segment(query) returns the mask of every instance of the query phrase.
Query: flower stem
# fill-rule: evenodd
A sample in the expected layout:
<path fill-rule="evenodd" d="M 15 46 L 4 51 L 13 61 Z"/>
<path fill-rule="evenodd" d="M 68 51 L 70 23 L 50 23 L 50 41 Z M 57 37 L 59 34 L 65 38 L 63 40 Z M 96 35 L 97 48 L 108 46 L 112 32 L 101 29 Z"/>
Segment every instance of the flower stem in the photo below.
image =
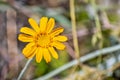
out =
<path fill-rule="evenodd" d="M 26 63 L 24 67 L 20 73 L 17 79 L 18 80 L 20 80 L 25 72 L 29 65 L 33 59 L 32 57 L 31 59 L 29 59 Z"/>
<path fill-rule="evenodd" d="M 75 54 L 77 59 L 79 58 L 79 52 L 78 41 L 77 37 L 76 24 L 75 13 L 74 0 L 70 0 L 70 11 L 71 19 L 72 27 L 73 41 L 74 46 L 75 50 Z"/>

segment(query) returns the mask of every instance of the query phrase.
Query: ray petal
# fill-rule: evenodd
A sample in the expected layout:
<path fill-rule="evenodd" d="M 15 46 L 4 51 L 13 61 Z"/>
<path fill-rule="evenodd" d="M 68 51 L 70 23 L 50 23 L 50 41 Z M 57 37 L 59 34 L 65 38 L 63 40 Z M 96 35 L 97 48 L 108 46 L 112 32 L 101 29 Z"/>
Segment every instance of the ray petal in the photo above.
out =
<path fill-rule="evenodd" d="M 36 60 L 39 64 L 40 63 L 42 59 L 43 51 L 41 47 L 38 47 L 36 51 Z"/>
<path fill-rule="evenodd" d="M 27 27 L 22 27 L 20 30 L 20 32 L 34 36 L 36 33 L 35 31 Z"/>
<path fill-rule="evenodd" d="M 50 33 L 52 30 L 55 24 L 55 22 L 54 18 L 50 18 L 47 24 L 46 31 L 48 33 Z"/>
<path fill-rule="evenodd" d="M 34 43 L 28 43 L 25 47 L 22 52 L 26 58 L 31 58 L 35 55 L 34 51 L 35 53 L 36 47 L 34 45 L 36 44 Z"/>
<path fill-rule="evenodd" d="M 59 27 L 55 29 L 51 32 L 51 36 L 55 36 L 58 35 L 64 31 L 64 28 L 60 27 Z"/>
<path fill-rule="evenodd" d="M 46 17 L 42 17 L 40 20 L 40 30 L 41 32 L 45 32 L 46 26 L 47 26 L 48 18 Z"/>
<path fill-rule="evenodd" d="M 66 36 L 57 36 L 52 39 L 56 41 L 64 42 L 68 40 Z"/>
<path fill-rule="evenodd" d="M 49 52 L 48 49 L 44 48 L 43 47 L 44 52 L 43 53 L 44 58 L 47 63 L 51 61 L 51 57 Z"/>
<path fill-rule="evenodd" d="M 18 39 L 23 42 L 32 42 L 33 41 L 33 37 L 25 34 L 19 34 Z"/>
<path fill-rule="evenodd" d="M 33 18 L 29 18 L 28 21 L 32 27 L 36 32 L 39 32 L 40 29 L 37 23 Z"/>
<path fill-rule="evenodd" d="M 65 49 L 65 45 L 64 44 L 57 41 L 55 42 L 53 42 L 53 46 L 58 49 L 60 50 L 64 50 Z"/>
<path fill-rule="evenodd" d="M 50 52 L 55 59 L 58 59 L 58 55 L 54 48 L 52 47 L 50 47 L 48 48 Z"/>

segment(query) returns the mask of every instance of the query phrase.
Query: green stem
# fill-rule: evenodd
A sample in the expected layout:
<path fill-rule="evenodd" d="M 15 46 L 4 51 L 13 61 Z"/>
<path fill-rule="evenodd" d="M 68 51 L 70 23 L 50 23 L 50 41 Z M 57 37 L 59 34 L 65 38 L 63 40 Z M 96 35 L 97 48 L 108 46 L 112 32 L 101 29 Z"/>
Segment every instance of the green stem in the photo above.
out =
<path fill-rule="evenodd" d="M 21 80 L 21 79 L 23 75 L 27 69 L 29 65 L 33 59 L 32 57 L 31 59 L 29 59 L 20 73 L 17 79 L 17 80 Z"/>

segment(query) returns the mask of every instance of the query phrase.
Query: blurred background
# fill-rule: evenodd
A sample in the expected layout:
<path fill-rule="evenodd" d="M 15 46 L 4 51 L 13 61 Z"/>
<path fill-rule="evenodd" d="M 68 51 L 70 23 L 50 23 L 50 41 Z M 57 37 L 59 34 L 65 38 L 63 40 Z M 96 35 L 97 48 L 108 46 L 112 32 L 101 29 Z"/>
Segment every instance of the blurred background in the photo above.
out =
<path fill-rule="evenodd" d="M 43 16 L 51 17 L 55 18 L 56 22 L 55 28 L 61 26 L 65 28 L 65 32 L 62 34 L 67 36 L 69 40 L 65 43 L 66 47 L 67 48 L 63 51 L 57 51 L 59 54 L 59 60 L 53 59 L 50 63 L 46 63 L 43 59 L 41 63 L 36 63 L 34 59 L 30 64 L 21 80 L 31 80 L 35 79 L 40 80 L 36 78 L 38 78 L 44 76 L 50 72 L 51 72 L 60 67 L 69 63 L 75 59 L 74 47 L 73 44 L 71 20 L 70 11 L 70 0 L 0 0 L 0 80 L 16 80 L 21 71 L 25 65 L 27 61 L 27 60 L 23 55 L 21 52 L 26 43 L 19 42 L 17 38 L 19 33 L 19 29 L 24 26 L 26 26 L 30 27 L 29 23 L 28 22 L 28 18 L 31 17 L 35 19 L 37 22 Z M 99 50 L 103 49 L 107 47 L 113 47 L 114 49 L 114 46 L 119 44 L 120 42 L 120 0 L 75 0 L 75 11 L 77 30 L 78 43 L 79 47 L 80 54 L 80 58 L 82 58 L 97 50 Z M 108 54 L 102 55 L 102 51 L 97 56 L 83 62 L 84 66 L 88 66 L 86 67 L 82 67 L 82 68 L 78 66 L 74 69 L 75 65 L 71 66 L 71 67 L 66 69 L 51 77 L 47 80 L 120 80 L 120 48 L 118 49 L 117 50 L 113 52 L 109 52 L 109 50 L 108 49 Z M 45 80 L 43 79 L 41 78 L 41 80 Z"/>

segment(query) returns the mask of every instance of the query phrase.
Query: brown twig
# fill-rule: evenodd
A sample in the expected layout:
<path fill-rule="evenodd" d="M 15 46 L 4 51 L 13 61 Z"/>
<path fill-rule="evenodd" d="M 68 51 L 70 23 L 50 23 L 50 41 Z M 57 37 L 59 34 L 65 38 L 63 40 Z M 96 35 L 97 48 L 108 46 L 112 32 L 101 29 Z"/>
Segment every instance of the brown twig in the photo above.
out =
<path fill-rule="evenodd" d="M 8 10 L 7 11 L 7 36 L 8 50 L 8 54 L 10 61 L 9 59 L 9 64 L 10 72 L 14 73 L 12 75 L 14 76 L 18 71 L 18 65 L 19 61 L 18 63 L 19 59 L 18 54 L 17 48 L 18 50 L 17 45 L 17 35 L 16 37 L 17 32 L 16 19 L 16 12 L 12 9 Z"/>

